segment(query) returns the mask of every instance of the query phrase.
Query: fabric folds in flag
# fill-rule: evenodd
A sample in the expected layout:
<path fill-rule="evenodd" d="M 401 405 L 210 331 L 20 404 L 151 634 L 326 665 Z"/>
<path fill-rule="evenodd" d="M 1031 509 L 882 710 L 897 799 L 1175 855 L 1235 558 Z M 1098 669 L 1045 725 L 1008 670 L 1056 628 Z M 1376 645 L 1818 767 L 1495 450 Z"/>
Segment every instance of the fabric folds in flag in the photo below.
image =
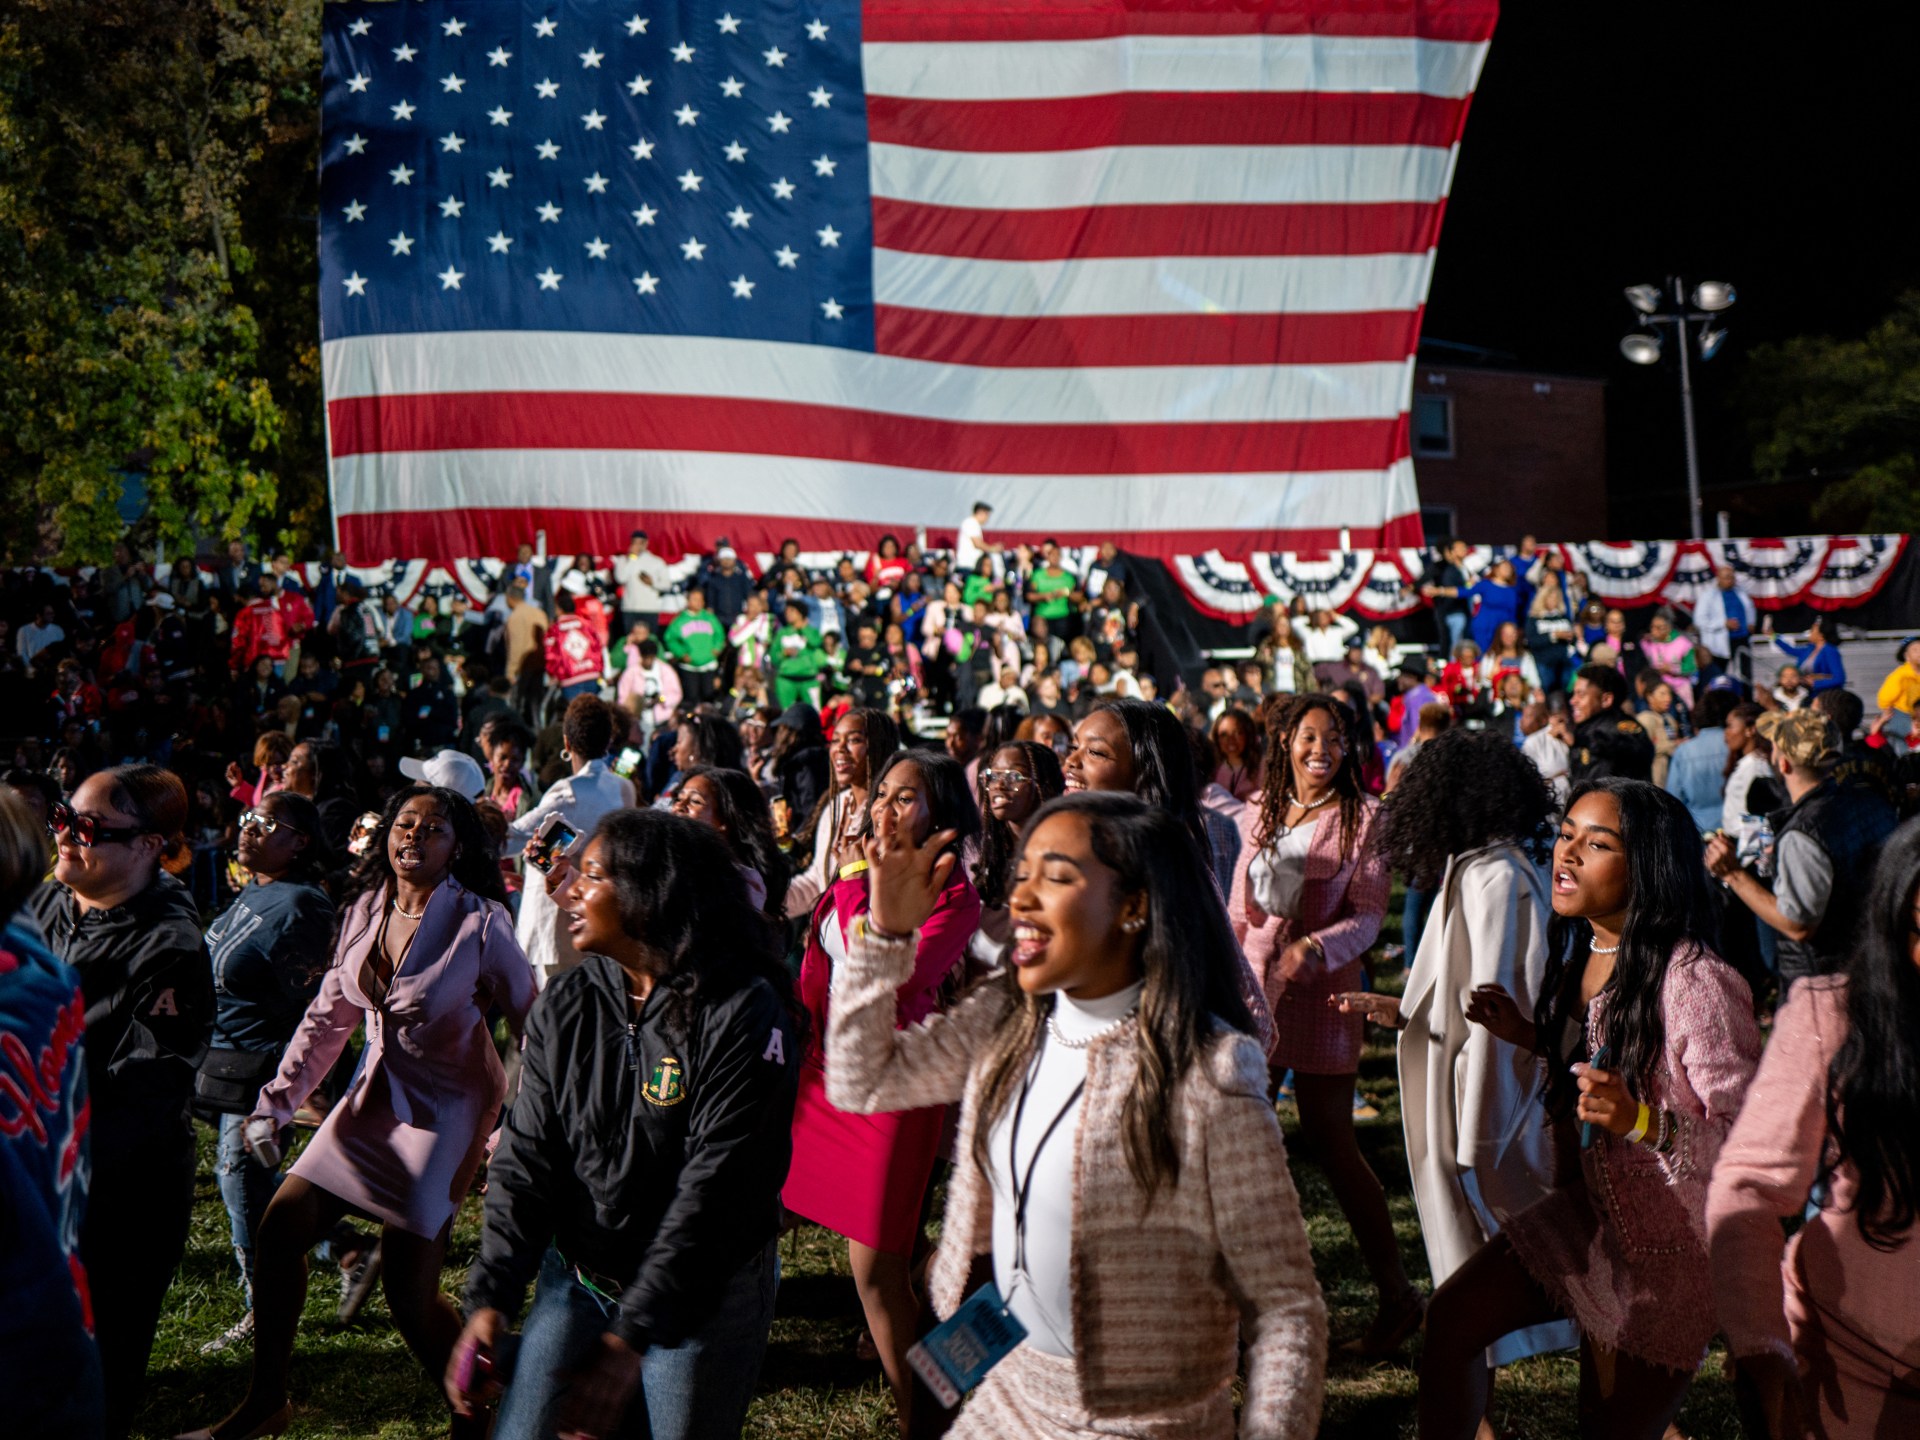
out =
<path fill-rule="evenodd" d="M 708 548 L 722 534 L 743 552 L 869 546 L 883 530 L 947 538 L 976 499 L 993 504 L 995 539 L 1102 541 L 1160 557 L 1419 544 L 1409 421 L 1412 367 L 1448 186 L 1497 11 L 1494 0 L 1325 0 L 1232 4 L 1185 0 L 782 0 L 649 6 L 593 0 L 423 0 L 325 7 L 320 292 L 331 486 L 341 541 L 350 556 L 504 554 L 542 528 L 557 552 L 617 553 L 637 525 L 667 554 Z"/>

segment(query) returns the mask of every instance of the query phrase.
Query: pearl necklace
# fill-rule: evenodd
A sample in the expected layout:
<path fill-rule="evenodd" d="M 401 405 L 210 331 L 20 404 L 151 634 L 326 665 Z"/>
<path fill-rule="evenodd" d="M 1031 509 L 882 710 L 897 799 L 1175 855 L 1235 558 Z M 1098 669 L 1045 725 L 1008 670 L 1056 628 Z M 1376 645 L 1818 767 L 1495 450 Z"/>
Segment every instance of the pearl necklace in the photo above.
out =
<path fill-rule="evenodd" d="M 1279 833 L 1284 836 L 1289 834 L 1303 823 L 1308 815 L 1336 798 L 1338 792 L 1330 790 L 1327 794 L 1312 802 L 1306 803 L 1295 800 L 1290 802 L 1289 808 L 1298 807 L 1301 812 L 1299 819 L 1293 824 L 1289 825 L 1283 822 L 1279 827 Z"/>
<path fill-rule="evenodd" d="M 423 917 L 425 912 L 425 906 L 418 912 L 410 912 L 400 905 L 396 894 L 390 901 L 390 908 L 405 918 L 417 920 Z"/>
<path fill-rule="evenodd" d="M 1618 943 L 1612 946 L 1603 946 L 1590 943 L 1590 952 L 1595 954 L 1608 955 L 1617 953 L 1622 946 Z"/>
<path fill-rule="evenodd" d="M 1054 1042 L 1067 1049 L 1084 1050 L 1097 1040 L 1117 1031 L 1132 1022 L 1137 1017 L 1137 1006 L 1102 1028 L 1082 1038 L 1077 1039 L 1066 1036 L 1057 1026 L 1052 1010 L 1048 1015 L 1046 1023 L 1049 1036 Z"/>

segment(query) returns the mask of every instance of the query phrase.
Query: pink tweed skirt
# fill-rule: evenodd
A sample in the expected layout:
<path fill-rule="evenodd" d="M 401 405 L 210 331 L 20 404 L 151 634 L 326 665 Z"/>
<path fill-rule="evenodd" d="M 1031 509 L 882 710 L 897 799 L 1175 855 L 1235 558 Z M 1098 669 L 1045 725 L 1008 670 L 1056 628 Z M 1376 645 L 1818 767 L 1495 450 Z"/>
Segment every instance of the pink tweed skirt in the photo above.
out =
<path fill-rule="evenodd" d="M 1289 983 L 1277 1000 L 1269 994 L 1275 1037 L 1269 1060 L 1276 1070 L 1290 1069 L 1307 1075 L 1345 1075 L 1357 1073 L 1363 1043 L 1364 1021 L 1360 1015 L 1342 1015 L 1327 1004 L 1330 995 L 1362 989 L 1362 965 L 1357 959 L 1340 968 Z"/>
<path fill-rule="evenodd" d="M 1043 1353 L 1023 1344 L 994 1367 L 966 1402 L 949 1434 L 950 1440 L 1083 1440 L 1093 1437 L 1121 1437 L 1125 1440 L 1234 1440 L 1235 1426 L 1230 1385 L 1223 1383 L 1209 1396 L 1168 1410 L 1118 1417 L 1092 1417 L 1081 1402 L 1074 1359 Z"/>

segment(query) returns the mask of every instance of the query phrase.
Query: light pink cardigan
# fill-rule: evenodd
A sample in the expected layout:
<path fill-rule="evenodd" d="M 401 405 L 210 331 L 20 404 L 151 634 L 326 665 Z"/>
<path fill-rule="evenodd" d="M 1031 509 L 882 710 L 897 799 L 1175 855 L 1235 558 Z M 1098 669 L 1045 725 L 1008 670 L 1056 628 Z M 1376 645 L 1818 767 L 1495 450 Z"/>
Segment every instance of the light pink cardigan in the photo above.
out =
<path fill-rule="evenodd" d="M 1735 1358 L 1773 1352 L 1801 1362 L 1830 1438 L 1894 1433 L 1872 1392 L 1920 1367 L 1920 1238 L 1888 1254 L 1869 1247 L 1855 1222 L 1856 1176 L 1848 1165 L 1832 1176 L 1830 1196 L 1789 1242 L 1782 1239 L 1781 1219 L 1801 1215 L 1827 1143 L 1826 1096 L 1828 1069 L 1848 1032 L 1846 980 L 1838 976 L 1809 978 L 1794 985 L 1713 1175 L 1706 1212 L 1717 1313 Z M 1852 1382 L 1836 1415 L 1830 1382 L 1837 1377 Z"/>
<path fill-rule="evenodd" d="M 1230 919 L 1254 975 L 1261 980 L 1270 1005 L 1274 1003 L 1275 962 L 1289 943 L 1311 933 L 1324 949 L 1324 961 L 1310 961 L 1302 980 L 1333 974 L 1363 956 L 1377 937 L 1390 893 L 1391 875 L 1385 856 L 1373 841 L 1381 802 L 1365 797 L 1354 841 L 1344 862 L 1341 857 L 1339 804 L 1330 804 L 1318 815 L 1309 847 L 1297 921 L 1264 915 L 1250 897 L 1248 871 L 1260 844 L 1256 837 L 1262 798 L 1258 793 L 1249 800 L 1239 821 L 1243 843 L 1228 901 Z"/>

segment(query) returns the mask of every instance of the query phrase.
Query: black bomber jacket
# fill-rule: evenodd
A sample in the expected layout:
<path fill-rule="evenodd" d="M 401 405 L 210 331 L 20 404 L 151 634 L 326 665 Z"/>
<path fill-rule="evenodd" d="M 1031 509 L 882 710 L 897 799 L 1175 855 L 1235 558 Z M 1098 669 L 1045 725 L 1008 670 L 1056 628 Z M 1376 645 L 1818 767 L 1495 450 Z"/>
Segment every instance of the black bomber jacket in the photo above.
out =
<path fill-rule="evenodd" d="M 607 1328 L 637 1349 L 678 1343 L 699 1328 L 718 1303 L 725 1281 L 779 1232 L 800 1056 L 794 1018 L 771 985 L 759 978 L 725 997 L 684 999 L 657 987 L 636 1016 L 620 966 L 603 956 L 593 955 L 552 981 L 529 1016 L 520 1082 L 489 1175 L 481 1253 L 468 1274 L 468 1310 L 487 1306 L 514 1317 L 548 1247 L 620 1293 L 619 1311 Z"/>

